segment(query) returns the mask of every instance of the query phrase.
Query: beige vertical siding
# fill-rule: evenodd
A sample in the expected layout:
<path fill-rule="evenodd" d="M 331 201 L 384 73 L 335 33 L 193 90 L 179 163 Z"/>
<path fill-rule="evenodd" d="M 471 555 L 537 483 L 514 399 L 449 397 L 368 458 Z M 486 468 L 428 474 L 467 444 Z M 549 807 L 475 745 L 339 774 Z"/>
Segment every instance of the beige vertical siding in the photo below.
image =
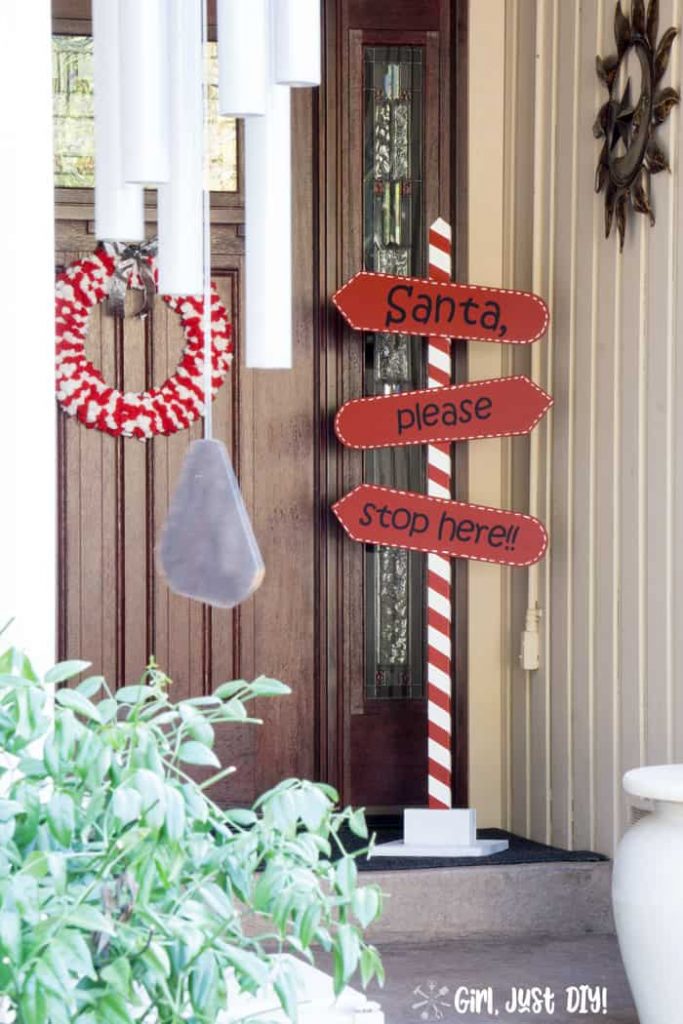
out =
<path fill-rule="evenodd" d="M 507 816 L 514 830 L 565 846 L 612 852 L 625 826 L 628 810 L 619 785 L 623 771 L 640 764 L 683 760 L 683 358 L 683 221 L 680 110 L 658 131 L 674 170 L 652 180 L 657 225 L 651 230 L 644 216 L 630 217 L 623 255 L 615 237 L 604 240 L 604 198 L 594 196 L 593 183 L 599 145 L 592 136 L 593 118 L 607 94 L 595 75 L 595 55 L 614 51 L 614 0 L 508 0 L 506 74 L 508 84 L 506 230 L 506 278 L 509 285 L 533 287 L 549 300 L 553 326 L 533 361 L 540 381 L 555 397 L 555 408 L 534 439 L 539 485 L 528 493 L 530 442 L 514 441 L 508 447 L 508 495 L 514 507 L 531 509 L 549 525 L 552 551 L 537 575 L 541 638 L 541 668 L 525 674 L 516 662 L 529 591 L 526 574 L 514 573 L 509 582 L 510 661 L 507 670 Z M 660 31 L 681 22 L 683 0 L 661 0 Z M 681 85 L 681 41 L 676 42 L 665 84 Z M 515 369 L 530 370 L 530 355 L 518 354 Z"/>
<path fill-rule="evenodd" d="M 469 279 L 482 284 L 498 285 L 504 272 L 505 170 L 507 96 L 506 55 L 508 48 L 505 0 L 475 0 L 470 6 L 468 75 L 469 169 L 468 208 L 471 228 L 468 249 Z M 503 819 L 504 777 L 506 754 L 503 734 L 504 710 L 504 682 L 501 671 L 507 645 L 503 590 L 506 574 L 495 566 L 471 562 L 468 571 L 469 607 L 469 704 L 470 804 L 476 808 L 481 826 L 498 826 Z M 470 444 L 468 483 L 470 501 L 496 507 L 503 505 L 503 444 L 496 438 Z M 484 379 L 503 375 L 506 369 L 504 346 L 471 342 L 468 354 L 469 379 Z"/>

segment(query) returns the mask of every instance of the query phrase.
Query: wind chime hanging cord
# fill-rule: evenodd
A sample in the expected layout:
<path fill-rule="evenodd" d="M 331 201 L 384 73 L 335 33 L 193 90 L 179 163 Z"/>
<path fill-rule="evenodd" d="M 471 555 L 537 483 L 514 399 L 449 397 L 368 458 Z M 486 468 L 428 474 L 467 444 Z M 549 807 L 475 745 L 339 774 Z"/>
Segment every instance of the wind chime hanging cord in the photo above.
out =
<path fill-rule="evenodd" d="M 210 196 L 206 155 L 209 151 L 209 107 L 208 82 L 205 75 L 203 85 L 204 168 L 203 213 L 203 235 L 204 257 L 203 273 L 204 297 L 204 386 L 205 405 L 203 438 L 211 441 L 213 432 L 212 427 L 212 345 L 211 300 L 211 249 Z M 202 40 L 205 55 L 208 49 L 208 21 L 207 0 L 202 1 Z"/>

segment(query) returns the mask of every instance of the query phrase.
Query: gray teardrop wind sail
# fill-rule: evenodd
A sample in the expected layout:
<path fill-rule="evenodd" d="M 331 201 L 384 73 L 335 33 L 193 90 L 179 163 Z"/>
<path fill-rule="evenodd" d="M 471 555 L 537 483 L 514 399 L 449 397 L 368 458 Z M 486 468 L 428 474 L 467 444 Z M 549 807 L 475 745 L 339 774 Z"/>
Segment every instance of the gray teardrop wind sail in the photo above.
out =
<path fill-rule="evenodd" d="M 203 439 L 192 442 L 184 462 L 180 479 L 171 501 L 168 517 L 163 529 L 158 551 L 160 566 L 171 589 L 177 593 L 219 607 L 230 608 L 245 600 L 259 587 L 265 575 L 265 568 L 227 451 L 220 441 Z"/>

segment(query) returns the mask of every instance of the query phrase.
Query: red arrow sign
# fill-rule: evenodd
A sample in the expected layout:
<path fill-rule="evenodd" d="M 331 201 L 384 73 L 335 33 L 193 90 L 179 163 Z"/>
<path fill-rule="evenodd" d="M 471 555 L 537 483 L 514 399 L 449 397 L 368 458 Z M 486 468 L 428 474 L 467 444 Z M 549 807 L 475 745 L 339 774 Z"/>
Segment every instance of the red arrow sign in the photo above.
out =
<path fill-rule="evenodd" d="M 391 395 L 368 397 L 350 401 L 341 407 L 335 419 L 335 430 L 341 442 L 350 448 L 365 449 L 394 445 L 408 445 L 469 440 L 523 434 L 530 432 L 554 402 L 549 395 L 524 375 L 475 382 L 447 388 L 433 388 Z"/>
<path fill-rule="evenodd" d="M 525 344 L 535 341 L 546 332 L 549 321 L 548 309 L 542 299 L 532 293 L 470 285 L 440 282 L 360 271 L 333 295 L 333 301 L 352 328 L 365 331 L 463 338 L 511 344 Z"/>
<path fill-rule="evenodd" d="M 539 520 L 523 514 L 425 496 L 369 484 L 362 484 L 337 502 L 332 508 L 348 535 L 355 541 L 414 550 L 515 566 L 527 566 L 540 560 L 545 553 L 548 541 L 546 530 Z"/>

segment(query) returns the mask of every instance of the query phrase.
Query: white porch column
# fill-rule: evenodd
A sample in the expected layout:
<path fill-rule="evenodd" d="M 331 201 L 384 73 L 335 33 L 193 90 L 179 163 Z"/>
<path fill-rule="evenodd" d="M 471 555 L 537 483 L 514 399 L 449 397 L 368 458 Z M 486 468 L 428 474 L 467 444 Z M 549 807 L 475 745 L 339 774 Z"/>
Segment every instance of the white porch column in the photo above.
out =
<path fill-rule="evenodd" d="M 13 616 L 16 622 L 0 640 L 0 650 L 10 641 L 26 648 L 41 671 L 55 661 L 56 577 L 56 413 L 54 391 L 54 202 L 53 197 L 51 15 L 50 0 L 5 0 L 0 6 L 0 93 L 4 98 L 0 137 L 0 260 L 2 307 L 0 348 L 0 625 Z"/>
<path fill-rule="evenodd" d="M 469 130 L 468 163 L 469 281 L 501 287 L 504 283 L 505 65 L 505 28 L 506 0 L 469 0 Z M 504 662 L 510 655 L 503 645 L 505 606 L 505 579 L 509 569 L 471 561 L 468 567 L 469 589 L 469 805 L 477 808 L 479 826 L 505 826 L 504 801 Z M 491 440 L 469 446 L 469 501 L 505 509 L 503 478 L 503 448 L 501 440 Z M 471 380 L 504 376 L 505 360 L 504 346 L 469 342 L 468 372 Z"/>

